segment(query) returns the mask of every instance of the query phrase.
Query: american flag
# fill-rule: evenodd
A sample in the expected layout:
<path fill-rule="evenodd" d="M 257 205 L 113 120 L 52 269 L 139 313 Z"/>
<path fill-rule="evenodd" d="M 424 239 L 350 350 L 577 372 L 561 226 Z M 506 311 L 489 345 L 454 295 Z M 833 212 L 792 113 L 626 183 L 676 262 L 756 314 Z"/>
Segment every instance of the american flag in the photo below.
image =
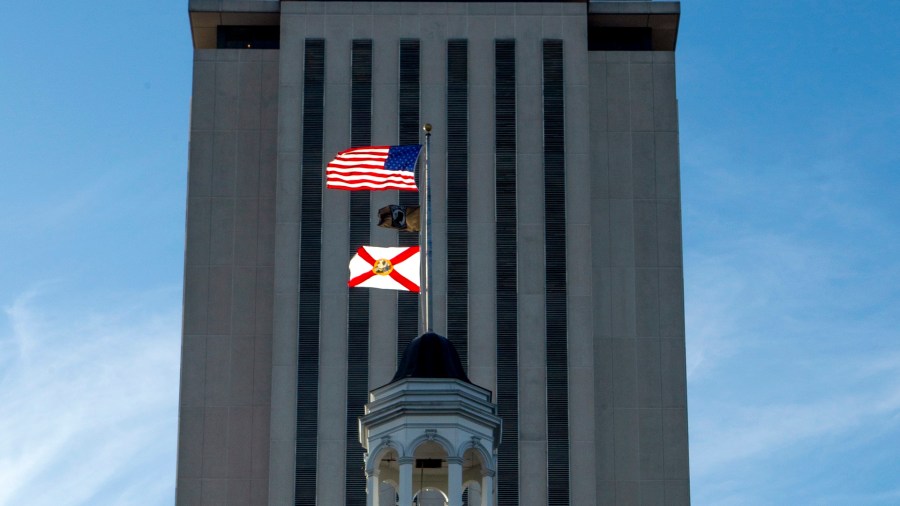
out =
<path fill-rule="evenodd" d="M 326 167 L 326 187 L 330 189 L 353 190 L 399 190 L 418 191 L 415 180 L 414 171 L 422 145 L 403 145 L 399 146 L 374 146 L 349 149 L 341 152 Z"/>

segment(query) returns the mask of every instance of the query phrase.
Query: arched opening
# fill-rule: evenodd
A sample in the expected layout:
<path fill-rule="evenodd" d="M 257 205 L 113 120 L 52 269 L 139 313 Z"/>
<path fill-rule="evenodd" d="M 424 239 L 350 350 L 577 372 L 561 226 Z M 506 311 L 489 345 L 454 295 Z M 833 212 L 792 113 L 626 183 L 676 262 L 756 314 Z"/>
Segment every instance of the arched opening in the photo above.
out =
<path fill-rule="evenodd" d="M 425 441 L 414 450 L 415 462 L 412 479 L 414 494 L 414 504 L 418 506 L 444 506 L 447 500 L 448 486 L 448 473 L 447 452 L 443 446 L 434 441 Z"/>
<path fill-rule="evenodd" d="M 462 466 L 462 475 L 464 491 L 463 498 L 463 506 L 481 506 L 483 503 L 482 494 L 483 478 L 485 470 L 491 468 L 485 463 L 483 454 L 475 448 L 469 448 L 463 453 Z"/>
<path fill-rule="evenodd" d="M 479 484 L 481 483 L 482 475 L 483 470 L 487 468 L 483 462 L 481 453 L 473 448 L 469 448 L 463 455 L 462 471 L 463 481 L 464 484 L 469 482 Z"/>
<path fill-rule="evenodd" d="M 399 482 L 399 467 L 398 460 L 399 458 L 397 450 L 389 448 L 382 453 L 377 463 L 374 467 L 378 470 L 378 478 L 381 483 L 386 482 L 392 484 L 395 491 Z M 392 502 L 381 503 L 382 504 L 392 505 Z M 383 488 L 379 486 L 379 491 Z"/>

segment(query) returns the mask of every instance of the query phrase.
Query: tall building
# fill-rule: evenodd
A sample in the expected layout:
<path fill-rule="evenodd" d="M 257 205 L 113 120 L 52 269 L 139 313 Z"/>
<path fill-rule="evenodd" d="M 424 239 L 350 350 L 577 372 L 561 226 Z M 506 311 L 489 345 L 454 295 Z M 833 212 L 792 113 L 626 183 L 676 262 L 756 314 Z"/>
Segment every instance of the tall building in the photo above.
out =
<path fill-rule="evenodd" d="M 351 146 L 422 143 L 422 124 L 432 123 L 431 168 L 433 201 L 434 331 L 452 341 L 471 382 L 489 390 L 503 424 L 493 483 L 497 505 L 563 505 L 690 504 L 689 482 L 677 105 L 674 52 L 681 6 L 669 1 L 530 2 L 406 2 L 250 0 L 188 0 L 194 47 L 177 486 L 177 504 L 365 505 L 366 481 L 358 429 L 369 391 L 390 383 L 406 345 L 419 334 L 417 297 L 409 292 L 347 288 L 348 260 L 359 245 L 415 245 L 417 236 L 375 226 L 375 212 L 385 205 L 416 203 L 414 192 L 349 192 L 324 189 L 324 166 L 336 153 Z"/>

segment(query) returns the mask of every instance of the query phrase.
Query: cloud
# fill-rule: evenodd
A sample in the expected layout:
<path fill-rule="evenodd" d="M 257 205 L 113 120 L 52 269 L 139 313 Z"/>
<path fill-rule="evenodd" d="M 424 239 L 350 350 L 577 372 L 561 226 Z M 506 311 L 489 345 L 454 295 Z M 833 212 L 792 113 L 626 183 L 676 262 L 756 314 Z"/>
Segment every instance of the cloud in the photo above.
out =
<path fill-rule="evenodd" d="M 686 324 L 688 332 L 687 371 L 689 379 L 697 381 L 705 378 L 730 358 L 776 341 L 776 349 L 790 346 L 823 329 L 823 319 L 830 316 L 825 310 L 833 302 L 813 296 L 832 289 L 834 275 L 844 269 L 819 245 L 794 237 L 787 233 L 746 231 L 731 237 L 727 243 L 711 246 L 707 252 L 689 251 L 685 259 L 686 283 Z"/>
<path fill-rule="evenodd" d="M 729 236 L 706 239 L 703 249 L 688 250 L 685 261 L 686 285 L 687 368 L 691 403 L 691 460 L 694 477 L 716 476 L 721 469 L 755 460 L 763 460 L 785 450 L 859 430 L 864 425 L 893 420 L 892 426 L 900 426 L 900 356 L 895 341 L 900 323 L 895 304 L 900 293 L 892 283 L 885 283 L 900 271 L 900 263 L 893 257 L 873 259 L 874 242 L 885 248 L 896 241 L 888 236 L 894 227 L 872 218 L 866 226 L 874 232 L 867 241 L 831 241 L 826 234 L 810 237 L 797 233 L 793 225 L 735 227 Z M 818 212 L 840 214 L 842 207 L 822 206 Z M 857 214 L 876 214 L 859 204 Z"/>
<path fill-rule="evenodd" d="M 86 183 L 82 181 L 61 189 L 51 188 L 36 197 L 32 192 L 11 194 L 8 200 L 0 205 L 0 210 L 4 211 L 0 217 L 0 228 L 3 232 L 29 235 L 42 234 L 49 230 L 58 230 L 74 223 L 83 224 L 79 219 L 87 210 L 100 207 L 103 194 L 109 192 L 109 176 L 102 176 Z"/>
<path fill-rule="evenodd" d="M 837 494 L 830 497 L 829 504 L 847 504 L 858 505 L 881 504 L 896 504 L 900 503 L 900 488 L 893 489 L 884 491 L 867 493 L 845 494 Z M 826 504 L 822 502 L 817 501 L 817 504 Z"/>
<path fill-rule="evenodd" d="M 698 475 L 715 474 L 739 461 L 755 458 L 770 458 L 774 453 L 815 440 L 822 440 L 852 432 L 866 425 L 894 419 L 893 425 L 897 425 L 900 414 L 900 354 L 882 362 L 876 372 L 866 367 L 876 357 L 860 356 L 846 364 L 846 369 L 866 371 L 856 377 L 841 376 L 846 380 L 843 390 L 835 392 L 824 391 L 809 400 L 790 403 L 747 404 L 737 394 L 732 401 L 721 401 L 703 407 L 698 413 L 703 413 L 692 428 L 692 471 Z"/>
<path fill-rule="evenodd" d="M 896 474 L 900 463 L 894 449 L 900 441 L 900 349 L 898 343 L 900 292 L 900 246 L 894 174 L 886 177 L 879 160 L 846 146 L 782 151 L 765 146 L 761 153 L 741 151 L 743 145 L 727 139 L 684 146 L 685 297 L 692 484 L 695 502 L 707 504 L 897 504 Z"/>
<path fill-rule="evenodd" d="M 130 302 L 109 307 L 72 309 L 80 304 L 75 296 L 60 310 L 47 303 L 46 291 L 39 289 L 22 294 L 3 308 L 7 330 L 0 334 L 0 418 L 0 505 L 165 504 L 172 502 L 174 484 L 179 354 L 179 312 L 169 303 L 160 303 L 158 295 L 131 297 Z M 147 487 L 140 497 L 128 491 L 136 486 Z"/>
<path fill-rule="evenodd" d="M 895 201 L 872 178 L 859 178 L 872 170 L 851 157 L 827 158 L 804 152 L 785 154 L 767 161 L 744 156 L 706 138 L 685 149 L 685 266 L 686 322 L 688 329 L 688 375 L 695 378 L 742 350 L 763 340 L 791 338 L 807 339 L 818 333 L 827 340 L 858 336 L 862 332 L 881 334 L 900 323 L 889 301 L 900 301 L 900 286 L 889 281 L 900 275 L 900 229 L 897 225 Z"/>

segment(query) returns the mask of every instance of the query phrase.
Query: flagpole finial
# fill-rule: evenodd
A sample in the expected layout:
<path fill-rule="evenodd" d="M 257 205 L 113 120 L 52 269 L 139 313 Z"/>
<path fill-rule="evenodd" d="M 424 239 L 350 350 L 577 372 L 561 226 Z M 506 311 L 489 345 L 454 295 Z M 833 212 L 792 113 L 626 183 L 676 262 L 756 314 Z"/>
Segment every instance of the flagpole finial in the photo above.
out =
<path fill-rule="evenodd" d="M 432 129 L 432 127 L 430 123 L 425 123 L 423 127 L 423 130 L 427 133 L 425 134 L 430 134 Z"/>

